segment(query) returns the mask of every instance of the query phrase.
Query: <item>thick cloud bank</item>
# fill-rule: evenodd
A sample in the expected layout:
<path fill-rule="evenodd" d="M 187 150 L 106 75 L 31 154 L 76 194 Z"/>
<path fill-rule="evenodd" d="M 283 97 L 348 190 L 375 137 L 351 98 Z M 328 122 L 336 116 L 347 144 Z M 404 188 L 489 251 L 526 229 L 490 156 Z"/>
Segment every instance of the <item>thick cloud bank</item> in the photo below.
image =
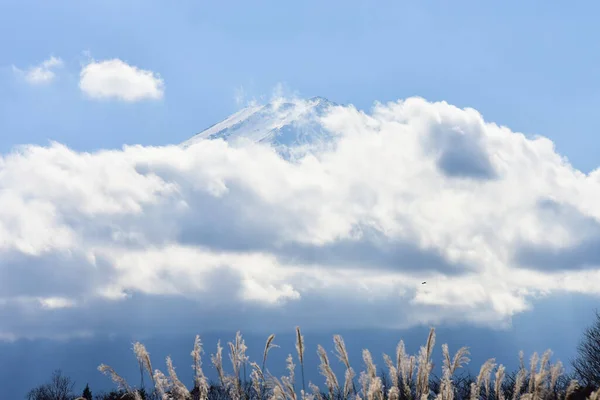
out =
<path fill-rule="evenodd" d="M 406 327 L 421 323 L 468 322 L 498 327 L 526 309 L 535 296 L 576 293 L 600 296 L 600 171 L 585 174 L 571 167 L 546 138 L 529 138 L 486 121 L 474 110 L 414 98 L 375 107 L 370 114 L 343 106 L 331 108 L 320 123 L 337 137 L 336 146 L 289 163 L 266 145 L 203 141 L 188 147 L 129 147 L 119 150 L 78 153 L 56 142 L 47 147 L 27 146 L 0 157 L 0 297 L 1 337 L 82 335 L 145 329 L 171 331 L 181 324 L 196 330 L 249 328 L 273 331 L 301 324 L 306 327 Z"/>

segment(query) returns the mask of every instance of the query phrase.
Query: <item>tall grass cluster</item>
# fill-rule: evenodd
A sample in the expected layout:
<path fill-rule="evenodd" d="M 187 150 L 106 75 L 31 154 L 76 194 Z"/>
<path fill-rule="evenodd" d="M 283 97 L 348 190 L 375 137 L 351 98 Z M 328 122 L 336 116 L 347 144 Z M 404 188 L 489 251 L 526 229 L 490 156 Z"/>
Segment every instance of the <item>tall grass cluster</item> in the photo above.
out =
<path fill-rule="evenodd" d="M 210 360 L 217 373 L 219 383 L 211 385 L 204 373 L 202 359 L 203 349 L 200 337 L 196 335 L 192 353 L 194 378 L 191 391 L 178 378 L 170 356 L 166 358 L 166 373 L 153 368 L 149 354 L 143 344 L 136 342 L 133 349 L 142 373 L 150 376 L 152 387 L 150 391 L 134 389 L 108 365 L 100 364 L 98 370 L 111 377 L 123 394 L 123 399 L 200 400 L 380 400 L 423 400 L 427 399 L 454 400 L 464 399 L 473 400 L 487 399 L 500 400 L 534 400 L 543 399 L 562 400 L 583 399 L 600 400 L 600 389 L 584 395 L 577 381 L 566 376 L 561 362 L 551 363 L 551 350 L 547 351 L 540 356 L 534 352 L 526 366 L 523 353 L 519 353 L 520 367 L 517 372 L 508 374 L 503 364 L 497 365 L 495 359 L 486 360 L 475 377 L 460 377 L 458 373 L 470 360 L 468 347 L 460 348 L 452 355 L 447 344 L 442 344 L 442 377 L 432 377 L 433 365 L 432 356 L 435 343 L 435 330 L 431 328 L 425 344 L 416 355 L 407 354 L 403 340 L 397 344 L 394 357 L 387 354 L 381 355 L 385 366 L 378 375 L 373 355 L 366 348 L 362 352 L 363 371 L 357 373 L 352 366 L 343 338 L 339 335 L 333 335 L 333 352 L 345 371 L 342 380 L 334 373 L 330 359 L 324 347 L 318 344 L 317 351 L 320 361 L 319 369 L 324 385 L 320 387 L 316 383 L 304 381 L 304 354 L 306 350 L 303 337 L 298 326 L 296 332 L 296 354 L 287 356 L 287 375 L 279 377 L 270 374 L 267 367 L 269 351 L 275 347 L 275 335 L 270 335 L 266 341 L 260 365 L 246 356 L 247 347 L 239 331 L 236 335 L 234 341 L 227 344 L 230 367 L 227 373 L 223 358 L 223 348 L 219 340 L 215 354 L 211 354 Z M 296 379 L 297 362 L 300 368 L 300 380 Z M 251 370 L 247 380 L 247 367 Z"/>

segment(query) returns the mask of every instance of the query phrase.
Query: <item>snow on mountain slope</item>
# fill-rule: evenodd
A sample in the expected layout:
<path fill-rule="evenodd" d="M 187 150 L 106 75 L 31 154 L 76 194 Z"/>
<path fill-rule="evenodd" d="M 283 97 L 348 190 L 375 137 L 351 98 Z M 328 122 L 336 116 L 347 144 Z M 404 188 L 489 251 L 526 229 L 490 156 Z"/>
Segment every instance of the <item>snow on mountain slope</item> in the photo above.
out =
<path fill-rule="evenodd" d="M 274 147 L 284 158 L 291 159 L 300 157 L 308 151 L 325 146 L 332 142 L 333 134 L 325 129 L 319 119 L 326 114 L 329 108 L 337 105 L 319 96 L 308 100 L 277 100 L 265 105 L 255 105 L 247 107 L 218 123 L 199 133 L 181 144 L 184 148 L 193 145 L 203 140 L 222 139 L 233 143 L 242 140 L 248 140 L 258 143 L 265 143 Z"/>

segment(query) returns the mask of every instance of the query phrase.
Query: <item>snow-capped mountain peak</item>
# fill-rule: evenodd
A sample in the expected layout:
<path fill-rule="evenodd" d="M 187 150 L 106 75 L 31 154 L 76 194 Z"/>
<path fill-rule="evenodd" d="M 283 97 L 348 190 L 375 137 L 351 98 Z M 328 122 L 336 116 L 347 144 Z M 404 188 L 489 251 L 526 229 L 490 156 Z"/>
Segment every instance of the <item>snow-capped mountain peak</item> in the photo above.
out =
<path fill-rule="evenodd" d="M 314 97 L 308 100 L 296 99 L 292 100 L 284 99 L 277 99 L 265 105 L 251 105 L 233 114 L 224 120 L 199 133 L 181 144 L 186 147 L 193 145 L 203 140 L 218 139 L 223 139 L 230 142 L 241 140 L 248 140 L 258 143 L 265 143 L 273 146 L 283 157 L 292 158 L 299 156 L 312 148 L 331 142 L 333 135 L 323 127 L 320 120 L 335 103 L 321 97 Z"/>

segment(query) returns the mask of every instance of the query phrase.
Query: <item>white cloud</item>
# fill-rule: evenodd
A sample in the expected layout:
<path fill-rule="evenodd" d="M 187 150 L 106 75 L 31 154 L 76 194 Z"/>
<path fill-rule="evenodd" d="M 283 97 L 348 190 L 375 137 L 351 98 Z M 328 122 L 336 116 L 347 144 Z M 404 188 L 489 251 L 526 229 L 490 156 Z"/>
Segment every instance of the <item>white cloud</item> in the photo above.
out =
<path fill-rule="evenodd" d="M 122 150 L 79 153 L 57 143 L 47 147 L 30 146 L 0 158 L 0 308 L 15 310 L 0 337 L 21 336 L 29 325 L 18 322 L 24 308 L 37 315 L 35 332 L 60 335 L 62 326 L 93 307 L 99 321 L 121 321 L 120 328 L 134 327 L 135 320 L 122 317 L 137 307 L 165 308 L 153 315 L 170 325 L 178 307 L 190 308 L 217 329 L 227 318 L 241 325 L 278 324 L 282 326 L 401 327 L 422 323 L 467 322 L 498 326 L 531 307 L 531 301 L 539 296 L 570 294 L 600 295 L 600 205 L 600 170 L 585 174 L 566 163 L 547 138 L 531 138 L 487 122 L 474 110 L 414 98 L 385 105 L 378 104 L 369 115 L 350 107 L 334 107 L 322 123 L 340 135 L 337 146 L 294 163 L 285 162 L 272 149 L 259 145 L 230 146 L 222 141 L 203 141 L 189 147 L 126 147 Z M 82 322 L 78 328 L 88 331 L 102 328 Z"/>
<path fill-rule="evenodd" d="M 133 102 L 148 99 L 156 100 L 162 98 L 164 94 L 164 80 L 156 73 L 130 65 L 119 59 L 113 59 L 101 61 L 92 61 L 83 67 L 80 73 L 80 79 L 79 86 L 82 92 L 91 98 L 96 99 L 116 99 L 129 102 Z"/>
<path fill-rule="evenodd" d="M 41 305 L 46 308 L 51 309 L 57 309 L 61 308 L 72 307 L 74 304 L 72 300 L 58 297 L 49 297 L 51 298 L 47 298 L 39 299 Z"/>
<path fill-rule="evenodd" d="M 39 65 L 31 67 L 25 71 L 13 66 L 13 70 L 18 74 L 23 76 L 27 82 L 33 85 L 46 84 L 52 82 L 56 76 L 55 70 L 63 66 L 64 64 L 62 59 L 52 56 L 50 58 L 44 61 Z"/>

